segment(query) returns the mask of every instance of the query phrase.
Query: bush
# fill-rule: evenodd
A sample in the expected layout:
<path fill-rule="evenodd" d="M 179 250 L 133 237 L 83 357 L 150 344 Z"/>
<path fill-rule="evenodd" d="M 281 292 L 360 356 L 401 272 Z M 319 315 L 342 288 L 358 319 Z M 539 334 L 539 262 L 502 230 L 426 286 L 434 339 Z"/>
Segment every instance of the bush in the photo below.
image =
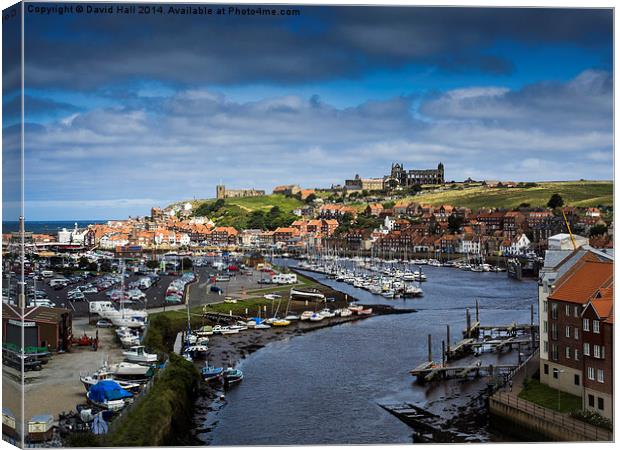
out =
<path fill-rule="evenodd" d="M 570 413 L 570 416 L 576 419 L 590 424 L 598 427 L 613 431 L 613 422 L 609 419 L 604 417 L 597 412 L 588 410 L 578 410 Z"/>
<path fill-rule="evenodd" d="M 200 374 L 194 365 L 177 355 L 171 353 L 169 364 L 160 375 L 151 389 L 145 396 L 138 400 L 138 404 L 124 417 L 118 427 L 105 438 L 105 446 L 157 446 L 182 442 L 192 424 L 194 398 L 200 382 Z"/>

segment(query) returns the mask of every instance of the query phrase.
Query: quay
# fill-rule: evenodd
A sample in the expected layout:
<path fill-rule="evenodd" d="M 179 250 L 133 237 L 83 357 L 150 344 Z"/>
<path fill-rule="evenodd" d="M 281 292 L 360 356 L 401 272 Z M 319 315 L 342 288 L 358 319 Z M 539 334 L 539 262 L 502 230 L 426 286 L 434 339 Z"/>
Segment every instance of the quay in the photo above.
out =
<path fill-rule="evenodd" d="M 428 382 L 439 379 L 445 380 L 459 378 L 469 378 L 472 374 L 475 379 L 481 376 L 494 376 L 503 373 L 509 373 L 517 367 L 517 364 L 509 365 L 483 365 L 479 362 L 466 365 L 456 365 L 454 366 L 430 361 L 421 364 L 414 369 L 410 371 L 411 375 L 416 377 L 417 381 L 421 383 Z"/>

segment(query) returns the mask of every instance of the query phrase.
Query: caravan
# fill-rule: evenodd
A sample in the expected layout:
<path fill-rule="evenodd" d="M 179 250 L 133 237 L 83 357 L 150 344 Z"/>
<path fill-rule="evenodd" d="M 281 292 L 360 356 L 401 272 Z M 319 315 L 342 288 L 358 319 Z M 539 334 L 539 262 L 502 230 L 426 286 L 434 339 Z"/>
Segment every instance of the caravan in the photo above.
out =
<path fill-rule="evenodd" d="M 276 274 L 278 275 L 274 275 L 271 279 L 271 283 L 276 284 L 295 284 L 298 282 L 296 274 Z"/>

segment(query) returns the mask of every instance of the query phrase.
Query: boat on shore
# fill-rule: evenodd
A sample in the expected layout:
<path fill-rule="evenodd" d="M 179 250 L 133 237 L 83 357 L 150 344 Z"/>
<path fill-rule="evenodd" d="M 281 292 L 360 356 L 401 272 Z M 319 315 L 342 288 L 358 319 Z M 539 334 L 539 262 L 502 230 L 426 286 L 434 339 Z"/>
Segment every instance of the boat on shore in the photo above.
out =
<path fill-rule="evenodd" d="M 292 288 L 290 291 L 290 296 L 292 300 L 294 298 L 306 300 L 321 301 L 325 301 L 325 295 L 320 292 L 319 290 L 315 289 L 309 289 L 305 290 Z"/>
<path fill-rule="evenodd" d="M 223 379 L 224 369 L 221 367 L 217 367 L 207 364 L 201 369 L 201 373 L 203 380 L 208 382 Z"/>
<path fill-rule="evenodd" d="M 223 378 L 224 382 L 227 386 L 238 383 L 242 381 L 244 376 L 242 371 L 238 369 L 231 368 L 229 367 L 223 371 Z"/>
<path fill-rule="evenodd" d="M 156 362 L 158 358 L 157 354 L 147 353 L 144 346 L 132 346 L 127 350 L 122 352 L 123 356 L 128 362 L 135 363 L 152 363 Z"/>

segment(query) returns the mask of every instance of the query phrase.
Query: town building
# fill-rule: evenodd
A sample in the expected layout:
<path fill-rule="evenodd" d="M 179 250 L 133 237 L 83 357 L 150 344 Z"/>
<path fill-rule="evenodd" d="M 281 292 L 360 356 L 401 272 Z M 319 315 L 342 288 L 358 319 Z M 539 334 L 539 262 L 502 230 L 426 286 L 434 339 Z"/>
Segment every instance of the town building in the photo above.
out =
<path fill-rule="evenodd" d="M 539 277 L 540 345 L 540 382 L 554 388 L 581 397 L 585 408 L 594 410 L 608 417 L 613 407 L 611 401 L 612 359 L 613 349 L 610 336 L 613 325 L 613 302 L 611 289 L 613 285 L 613 256 L 585 245 L 575 250 L 568 250 L 552 247 L 546 252 L 545 263 Z"/>
<path fill-rule="evenodd" d="M 289 195 L 290 196 L 294 195 L 300 192 L 301 190 L 300 186 L 295 184 L 291 185 L 284 185 L 276 186 L 273 190 L 273 194 Z"/>
<path fill-rule="evenodd" d="M 2 328 L 3 344 L 8 344 L 19 351 L 22 341 L 22 329 L 23 333 L 24 348 L 27 353 L 29 348 L 44 348 L 50 351 L 66 351 L 70 349 L 72 338 L 72 314 L 70 310 L 64 308 L 30 307 L 25 308 L 23 317 L 17 307 L 3 303 L 2 308 Z"/>
<path fill-rule="evenodd" d="M 345 191 L 350 192 L 366 191 L 370 192 L 384 190 L 384 178 L 361 178 L 357 173 L 353 179 L 345 180 L 345 185 L 344 187 Z"/>
<path fill-rule="evenodd" d="M 216 198 L 218 199 L 235 198 L 250 197 L 265 196 L 265 190 L 247 189 L 233 189 L 235 190 L 228 189 L 223 185 L 216 185 Z"/>

